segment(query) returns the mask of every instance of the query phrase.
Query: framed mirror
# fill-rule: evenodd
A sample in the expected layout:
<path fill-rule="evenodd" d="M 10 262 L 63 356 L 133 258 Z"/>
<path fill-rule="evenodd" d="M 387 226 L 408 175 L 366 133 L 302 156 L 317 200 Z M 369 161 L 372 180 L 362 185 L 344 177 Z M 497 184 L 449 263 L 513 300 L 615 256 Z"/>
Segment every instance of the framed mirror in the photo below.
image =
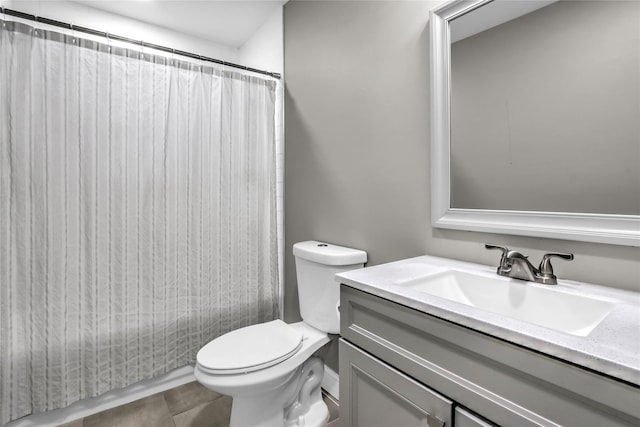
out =
<path fill-rule="evenodd" d="M 480 0 L 453 0 L 438 7 L 430 12 L 431 164 L 432 226 L 442 228 L 574 240 L 640 247 L 640 80 L 640 3 L 620 1 Z"/>

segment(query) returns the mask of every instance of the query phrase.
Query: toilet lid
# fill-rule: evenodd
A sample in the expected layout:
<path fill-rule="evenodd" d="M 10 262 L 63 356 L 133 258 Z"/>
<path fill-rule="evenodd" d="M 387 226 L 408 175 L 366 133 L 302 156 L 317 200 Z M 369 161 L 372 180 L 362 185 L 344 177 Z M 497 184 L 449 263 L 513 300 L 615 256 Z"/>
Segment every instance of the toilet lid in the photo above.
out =
<path fill-rule="evenodd" d="M 214 374 L 234 374 L 251 372 L 274 365 L 290 357 L 298 351 L 302 344 L 303 337 L 301 332 L 282 321 L 278 319 L 269 322 L 253 325 L 232 331 L 217 338 L 205 345 L 197 354 L 197 361 L 201 368 L 207 372 Z"/>

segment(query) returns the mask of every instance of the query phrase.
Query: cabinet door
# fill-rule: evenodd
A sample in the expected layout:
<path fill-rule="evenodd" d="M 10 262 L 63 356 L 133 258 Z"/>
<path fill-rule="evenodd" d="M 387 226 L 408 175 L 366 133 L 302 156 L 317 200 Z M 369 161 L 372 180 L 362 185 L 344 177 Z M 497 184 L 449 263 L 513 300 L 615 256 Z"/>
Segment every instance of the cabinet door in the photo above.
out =
<path fill-rule="evenodd" d="M 487 422 L 480 417 L 466 410 L 456 406 L 455 411 L 455 427 L 494 427 L 494 425 Z"/>
<path fill-rule="evenodd" d="M 341 338 L 340 343 L 340 375 L 341 421 L 343 427 L 436 427 L 451 426 L 453 405 L 451 401 L 349 343 Z"/>

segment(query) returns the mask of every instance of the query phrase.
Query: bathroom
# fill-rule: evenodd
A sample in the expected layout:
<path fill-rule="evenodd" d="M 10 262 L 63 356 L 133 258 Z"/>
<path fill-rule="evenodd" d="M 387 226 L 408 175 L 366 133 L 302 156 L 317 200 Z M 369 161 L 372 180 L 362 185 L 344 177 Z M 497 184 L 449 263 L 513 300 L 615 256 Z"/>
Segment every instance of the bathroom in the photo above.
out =
<path fill-rule="evenodd" d="M 429 11 L 443 3 L 439 1 L 290 1 L 276 9 L 268 22 L 279 30 L 256 38 L 256 51 L 237 54 L 233 61 L 282 74 L 284 83 L 284 118 L 283 192 L 280 218 L 284 218 L 280 248 L 282 255 L 282 319 L 289 323 L 300 321 L 295 265 L 292 248 L 295 243 L 315 239 L 367 251 L 367 267 L 427 254 L 492 266 L 497 265 L 497 253 L 484 250 L 484 244 L 490 242 L 518 249 L 538 261 L 548 251 L 574 253 L 574 261 L 555 263 L 556 273 L 562 278 L 640 292 L 640 248 L 623 245 L 437 228 L 432 225 L 431 169 L 430 165 L 431 99 L 429 58 L 430 42 L 428 23 Z M 81 19 L 77 25 L 130 35 L 127 25 L 99 28 L 106 16 L 122 23 L 133 21 L 94 10 L 73 2 L 14 2 L 2 2 L 3 6 L 67 22 Z M 222 48 L 216 50 L 199 39 L 185 36 L 161 37 L 158 32 L 149 42 L 219 58 L 229 53 Z M 332 341 L 325 354 L 325 364 L 338 373 L 338 344 Z M 268 43 L 268 50 L 258 46 L 261 40 Z"/>

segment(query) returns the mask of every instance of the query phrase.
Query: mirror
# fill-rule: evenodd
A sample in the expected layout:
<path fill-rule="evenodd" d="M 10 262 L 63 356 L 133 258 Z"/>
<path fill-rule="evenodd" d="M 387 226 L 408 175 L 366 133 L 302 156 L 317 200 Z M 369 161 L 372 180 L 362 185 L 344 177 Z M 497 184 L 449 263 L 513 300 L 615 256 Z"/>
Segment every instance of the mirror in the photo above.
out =
<path fill-rule="evenodd" d="M 640 80 L 640 3 L 600 1 L 533 1 L 473 0 L 448 2 L 432 11 L 430 16 L 431 66 L 432 224 L 436 227 L 596 242 L 640 247 Z"/>

